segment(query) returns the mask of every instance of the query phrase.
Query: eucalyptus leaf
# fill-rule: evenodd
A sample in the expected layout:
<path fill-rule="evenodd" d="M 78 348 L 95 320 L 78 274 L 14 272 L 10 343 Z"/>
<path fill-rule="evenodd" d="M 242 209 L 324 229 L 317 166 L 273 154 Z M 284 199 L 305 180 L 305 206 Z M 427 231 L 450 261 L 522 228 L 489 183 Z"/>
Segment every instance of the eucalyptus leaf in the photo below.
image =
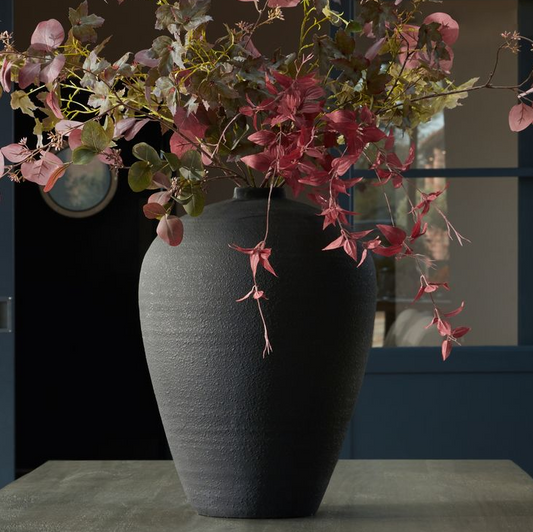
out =
<path fill-rule="evenodd" d="M 77 165 L 84 165 L 90 163 L 97 154 L 95 150 L 88 148 L 84 146 L 77 147 L 72 153 L 72 162 Z"/>
<path fill-rule="evenodd" d="M 205 174 L 201 156 L 199 152 L 195 150 L 189 150 L 182 156 L 181 161 L 181 165 L 180 172 L 185 179 L 192 180 L 198 180 L 202 178 Z"/>
<path fill-rule="evenodd" d="M 135 145 L 132 150 L 133 154 L 136 158 L 150 163 L 155 169 L 159 169 L 163 165 L 163 161 L 161 160 L 157 151 L 153 147 L 146 143 L 142 142 Z"/>
<path fill-rule="evenodd" d="M 193 191 L 192 195 L 189 201 L 183 205 L 186 212 L 191 216 L 195 217 L 201 215 L 204 209 L 205 203 L 205 196 L 201 188 L 195 187 Z"/>
<path fill-rule="evenodd" d="M 105 130 L 98 122 L 90 121 L 85 124 L 82 131 L 81 140 L 84 147 L 89 148 L 98 153 L 102 152 L 109 147 L 110 141 Z"/>
<path fill-rule="evenodd" d="M 163 155 L 165 159 L 168 163 L 172 171 L 176 172 L 180 167 L 180 161 L 177 155 L 174 154 L 169 152 L 164 152 Z"/>
<path fill-rule="evenodd" d="M 150 162 L 144 161 L 138 161 L 132 165 L 128 173 L 128 183 L 131 189 L 135 192 L 140 192 L 149 188 L 152 182 L 152 178 L 153 174 Z"/>

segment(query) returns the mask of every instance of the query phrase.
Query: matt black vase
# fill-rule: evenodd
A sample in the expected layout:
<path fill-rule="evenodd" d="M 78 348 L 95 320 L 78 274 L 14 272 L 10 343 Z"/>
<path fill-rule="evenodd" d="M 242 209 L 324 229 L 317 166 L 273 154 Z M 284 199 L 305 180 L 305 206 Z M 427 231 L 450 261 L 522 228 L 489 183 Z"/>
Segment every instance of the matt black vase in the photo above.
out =
<path fill-rule="evenodd" d="M 259 268 L 257 281 L 269 299 L 262 301 L 273 351 L 263 359 L 264 336 L 256 301 L 235 302 L 253 286 L 248 256 L 230 249 L 229 243 L 251 248 L 264 238 L 268 189 L 237 189 L 232 200 L 209 206 L 200 218 L 184 217 L 185 235 L 182 245 L 172 248 L 157 238 L 145 256 L 140 279 L 140 314 L 146 354 L 159 409 L 180 479 L 190 503 L 201 515 L 246 518 L 274 518 L 310 516 L 317 511 L 337 461 L 363 377 L 373 329 L 376 285 L 372 260 L 368 260 L 359 268 L 342 250 L 322 251 L 339 233 L 333 228 L 322 231 L 323 220 L 312 207 L 286 199 L 280 188 L 273 191 L 267 246 L 272 248 L 271 263 L 279 278 Z"/>

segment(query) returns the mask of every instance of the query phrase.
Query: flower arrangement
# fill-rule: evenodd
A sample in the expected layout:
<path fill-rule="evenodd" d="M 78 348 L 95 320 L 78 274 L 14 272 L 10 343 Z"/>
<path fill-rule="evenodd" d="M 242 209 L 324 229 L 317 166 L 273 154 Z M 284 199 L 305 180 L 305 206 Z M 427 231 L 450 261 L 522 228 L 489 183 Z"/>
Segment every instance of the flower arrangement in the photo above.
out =
<path fill-rule="evenodd" d="M 2 34 L 0 82 L 4 92 L 11 93 L 11 107 L 35 119 L 34 142 L 23 139 L 0 150 L 0 174 L 16 182 L 31 181 L 50 191 L 70 165 L 84 165 L 96 157 L 109 166 L 125 172 L 132 191 L 154 190 L 143 210 L 148 218 L 158 220 L 157 235 L 174 247 L 183 239 L 183 224 L 173 210 L 177 203 L 191 216 L 201 216 L 209 186 L 213 180 L 228 179 L 243 187 L 289 187 L 296 196 L 305 193 L 320 209 L 324 227 L 337 226 L 339 235 L 323 251 L 341 248 L 359 265 L 371 254 L 412 261 L 420 273 L 420 287 L 414 301 L 425 295 L 433 300 L 434 316 L 431 323 L 441 334 L 443 359 L 470 329 L 451 325 L 449 319 L 462 312 L 463 305 L 453 311 L 440 308 L 433 294 L 450 288 L 446 282 L 433 282 L 427 272 L 430 259 L 416 252 L 413 245 L 427 233 L 429 213 L 444 190 L 416 191 L 418 201 L 410 204 L 410 226 L 399 227 L 390 210 L 390 222 L 365 231 L 353 231 L 348 222 L 358 214 L 341 207 L 341 198 L 364 179 L 348 173 L 357 163 L 375 171 L 369 185 L 379 187 L 387 200 L 387 190 L 414 187 L 401 177 L 414 161 L 414 146 L 403 161 L 394 147 L 397 134 L 407 134 L 442 110 L 455 108 L 470 91 L 491 87 L 497 63 L 485 84 L 474 78 L 458 86 L 449 79 L 454 57 L 452 47 L 459 34 L 459 24 L 445 13 L 433 13 L 417 24 L 422 0 L 362 0 L 356 19 L 346 19 L 339 6 L 326 0 L 238 0 L 255 4 L 255 19 L 226 28 L 226 35 L 211 43 L 208 38 L 210 0 L 159 0 L 155 8 L 156 28 L 162 32 L 151 47 L 109 62 L 102 54 L 107 41 L 97 43 L 97 30 L 105 20 L 89 12 L 87 0 L 69 12 L 69 34 L 55 18 L 37 24 L 28 50 L 18 52 L 9 33 Z M 288 7 L 302 9 L 299 47 L 292 54 L 267 58 L 254 45 L 254 33 L 262 26 L 280 24 Z M 265 354 L 271 349 L 261 307 L 265 295 L 257 280 L 259 266 L 276 276 L 270 260 L 275 251 L 268 247 L 268 211 L 264 238 L 251 249 L 231 243 L 233 249 L 249 257 L 254 286 L 242 299 L 255 298 L 265 327 Z M 158 123 L 169 149 L 141 142 L 131 146 L 136 162 L 126 168 L 120 154 L 148 122 Z M 533 110 L 517 85 L 520 101 L 510 112 L 510 127 L 517 132 L 533 122 Z M 450 238 L 465 241 L 439 208 Z M 520 36 L 507 34 L 501 48 L 516 49 Z M 69 145 L 73 160 L 65 163 L 55 153 Z"/>

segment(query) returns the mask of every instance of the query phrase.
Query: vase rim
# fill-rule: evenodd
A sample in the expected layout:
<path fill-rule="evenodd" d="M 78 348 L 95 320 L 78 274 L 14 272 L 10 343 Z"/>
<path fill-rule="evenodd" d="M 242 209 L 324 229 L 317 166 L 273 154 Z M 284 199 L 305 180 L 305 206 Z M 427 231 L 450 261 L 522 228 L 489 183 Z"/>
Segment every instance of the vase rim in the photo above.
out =
<path fill-rule="evenodd" d="M 233 199 L 241 200 L 260 199 L 268 199 L 270 191 L 270 188 L 248 187 L 236 187 L 234 190 Z M 282 199 L 286 197 L 285 190 L 280 187 L 274 187 L 271 194 L 271 198 Z"/>

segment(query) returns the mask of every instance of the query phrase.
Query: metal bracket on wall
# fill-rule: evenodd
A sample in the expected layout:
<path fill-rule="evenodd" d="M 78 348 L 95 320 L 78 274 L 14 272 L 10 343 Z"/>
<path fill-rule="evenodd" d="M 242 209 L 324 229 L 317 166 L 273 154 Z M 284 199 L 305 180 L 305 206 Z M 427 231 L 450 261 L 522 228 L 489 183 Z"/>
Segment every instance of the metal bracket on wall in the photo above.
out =
<path fill-rule="evenodd" d="M 13 298 L 9 297 L 0 297 L 0 333 L 12 333 L 12 308 Z"/>

